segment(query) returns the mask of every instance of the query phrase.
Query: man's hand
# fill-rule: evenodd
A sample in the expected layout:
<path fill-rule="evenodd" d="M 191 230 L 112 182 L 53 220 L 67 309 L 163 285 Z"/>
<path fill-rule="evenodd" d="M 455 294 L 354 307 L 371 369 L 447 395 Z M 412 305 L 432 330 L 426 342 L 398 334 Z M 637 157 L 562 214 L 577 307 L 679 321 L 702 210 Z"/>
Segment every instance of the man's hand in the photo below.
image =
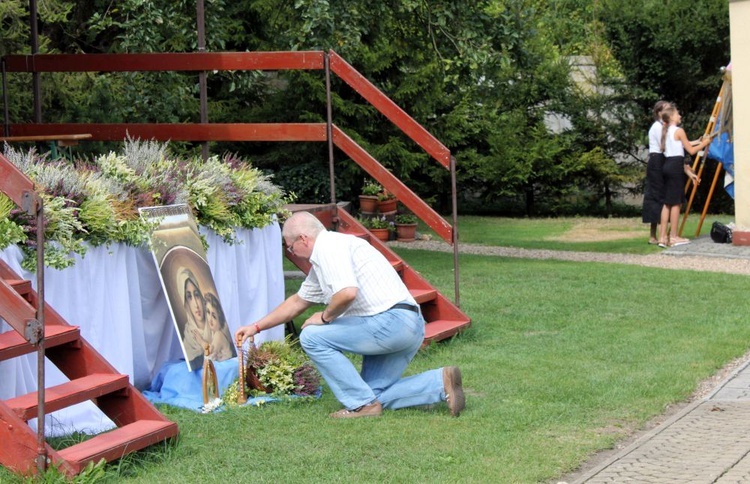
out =
<path fill-rule="evenodd" d="M 250 325 L 242 326 L 236 331 L 235 336 L 235 342 L 238 347 L 242 346 L 247 339 L 252 339 L 257 332 L 254 324 Z"/>
<path fill-rule="evenodd" d="M 303 324 L 301 328 L 302 329 L 310 325 L 323 325 L 322 316 L 323 312 L 321 311 L 315 313 L 308 318 Z"/>

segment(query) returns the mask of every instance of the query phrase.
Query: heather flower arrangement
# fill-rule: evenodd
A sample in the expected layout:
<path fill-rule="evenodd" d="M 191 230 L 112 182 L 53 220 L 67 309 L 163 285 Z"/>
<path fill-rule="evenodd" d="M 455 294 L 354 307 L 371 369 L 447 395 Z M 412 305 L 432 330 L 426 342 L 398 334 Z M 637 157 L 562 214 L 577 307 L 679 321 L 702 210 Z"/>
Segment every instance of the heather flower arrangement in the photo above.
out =
<path fill-rule="evenodd" d="M 45 264 L 58 270 L 74 264 L 73 254 L 85 255 L 86 247 L 112 243 L 123 243 L 134 246 L 148 243 L 149 235 L 157 221 L 146 221 L 139 216 L 138 207 L 186 203 L 191 207 L 199 224 L 212 230 L 229 243 L 233 242 L 236 228 L 262 228 L 273 222 L 276 216 L 286 217 L 284 206 L 293 198 L 271 183 L 269 177 L 242 160 L 230 155 L 223 157 L 213 156 L 205 162 L 200 158 L 180 159 L 170 155 L 167 143 L 127 139 L 121 153 L 111 152 L 91 160 L 51 161 L 33 151 L 20 152 L 5 144 L 4 155 L 35 182 L 44 202 Z M 0 194 L 0 251 L 13 243 L 19 245 L 26 254 L 23 266 L 34 271 L 36 220 L 16 207 L 8 198 Z"/>
<path fill-rule="evenodd" d="M 302 350 L 287 337 L 284 341 L 266 341 L 257 348 L 252 345 L 249 351 L 245 353 L 246 371 L 246 394 L 250 397 L 270 396 L 274 398 L 305 397 L 315 397 L 319 395 L 321 384 L 321 377 L 315 367 Z M 237 405 L 237 399 L 239 392 L 239 380 L 235 380 L 222 394 L 222 403 L 226 405 Z"/>
<path fill-rule="evenodd" d="M 313 396 L 318 392 L 320 385 L 320 376 L 312 363 L 298 346 L 292 345 L 288 338 L 283 341 L 266 341 L 257 348 L 252 346 L 246 357 L 248 378 L 251 382 L 251 394 L 270 394 L 276 396 L 286 396 L 290 395 L 303 396 Z"/>

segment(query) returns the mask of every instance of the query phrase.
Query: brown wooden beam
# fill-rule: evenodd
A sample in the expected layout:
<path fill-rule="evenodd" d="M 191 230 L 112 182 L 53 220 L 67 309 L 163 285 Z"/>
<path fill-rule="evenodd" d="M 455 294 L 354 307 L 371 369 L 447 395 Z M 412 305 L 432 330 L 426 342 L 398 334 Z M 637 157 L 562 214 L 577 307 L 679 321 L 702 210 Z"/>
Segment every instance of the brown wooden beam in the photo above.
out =
<path fill-rule="evenodd" d="M 409 137 L 446 168 L 450 167 L 450 151 L 424 128 L 342 58 L 334 52 L 329 51 L 331 70 L 397 126 Z"/>
<path fill-rule="evenodd" d="M 305 51 L 301 52 L 274 52 L 170 53 L 108 54 L 57 54 L 13 55 L 5 56 L 6 72 L 116 72 L 139 71 L 194 71 L 227 70 L 322 70 L 324 65 L 324 53 L 320 51 Z"/>
<path fill-rule="evenodd" d="M 17 205 L 26 211 L 24 204 L 33 201 L 34 207 L 36 207 L 36 196 L 34 190 L 34 184 L 23 172 L 0 153 L 0 191 L 8 196 Z M 33 197 L 33 200 L 26 200 L 27 197 Z"/>
<path fill-rule="evenodd" d="M 334 144 L 351 158 L 387 190 L 395 195 L 397 199 L 428 225 L 444 240 L 453 245 L 453 227 L 420 198 L 366 151 L 334 124 L 333 129 Z"/>
<path fill-rule="evenodd" d="M 60 135 L 83 134 L 90 134 L 92 140 L 103 141 L 122 141 L 129 137 L 137 139 L 152 139 L 162 141 L 314 141 L 326 141 L 326 123 L 294 123 L 260 124 L 249 123 L 169 124 L 149 124 L 145 123 L 121 124 L 89 124 L 63 123 L 61 124 L 10 124 L 9 130 L 12 137 L 29 136 L 45 136 L 53 138 Z"/>

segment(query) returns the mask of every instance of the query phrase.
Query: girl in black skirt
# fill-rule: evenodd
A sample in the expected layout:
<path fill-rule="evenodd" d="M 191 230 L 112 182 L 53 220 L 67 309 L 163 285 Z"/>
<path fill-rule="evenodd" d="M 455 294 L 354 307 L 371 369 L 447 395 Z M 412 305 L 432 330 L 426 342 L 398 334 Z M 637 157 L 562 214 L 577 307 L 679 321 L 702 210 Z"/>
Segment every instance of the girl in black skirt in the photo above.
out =
<path fill-rule="evenodd" d="M 678 237 L 677 230 L 681 204 L 685 201 L 685 193 L 686 175 L 697 185 L 700 181 L 685 159 L 685 150 L 692 156 L 707 146 L 712 138 L 704 136 L 700 141 L 689 141 L 683 128 L 679 126 L 681 122 L 681 116 L 678 110 L 673 106 L 669 106 L 662 111 L 662 123 L 663 121 L 661 144 L 665 158 L 663 169 L 664 191 L 664 207 L 661 213 L 659 247 L 669 247 L 689 243 L 689 239 Z M 670 233 L 667 239 L 667 228 L 668 224 Z"/>
<path fill-rule="evenodd" d="M 665 159 L 661 145 L 662 129 L 661 112 L 671 104 L 667 101 L 659 100 L 653 108 L 654 122 L 648 132 L 649 148 L 649 154 L 646 172 L 646 177 L 642 213 L 642 223 L 650 223 L 650 233 L 649 244 L 658 244 L 657 227 L 661 220 L 661 213 L 664 205 L 663 186 L 663 167 Z"/>

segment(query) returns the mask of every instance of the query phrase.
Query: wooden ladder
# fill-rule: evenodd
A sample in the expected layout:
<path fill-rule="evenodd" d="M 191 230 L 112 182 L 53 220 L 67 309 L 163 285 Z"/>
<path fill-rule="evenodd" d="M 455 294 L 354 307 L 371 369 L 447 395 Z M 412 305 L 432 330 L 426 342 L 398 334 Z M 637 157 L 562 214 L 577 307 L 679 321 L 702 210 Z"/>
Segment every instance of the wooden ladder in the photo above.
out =
<path fill-rule="evenodd" d="M 376 238 L 349 213 L 333 204 L 328 205 L 301 205 L 288 207 L 292 212 L 303 210 L 311 212 L 329 229 L 335 229 L 339 232 L 355 235 L 366 240 L 389 260 L 409 290 L 416 302 L 420 304 L 422 313 L 426 323 L 423 346 L 452 337 L 471 325 L 471 319 L 402 259 L 383 242 Z M 285 250 L 286 257 L 305 273 L 309 272 L 310 264 L 306 260 L 296 257 Z"/>

